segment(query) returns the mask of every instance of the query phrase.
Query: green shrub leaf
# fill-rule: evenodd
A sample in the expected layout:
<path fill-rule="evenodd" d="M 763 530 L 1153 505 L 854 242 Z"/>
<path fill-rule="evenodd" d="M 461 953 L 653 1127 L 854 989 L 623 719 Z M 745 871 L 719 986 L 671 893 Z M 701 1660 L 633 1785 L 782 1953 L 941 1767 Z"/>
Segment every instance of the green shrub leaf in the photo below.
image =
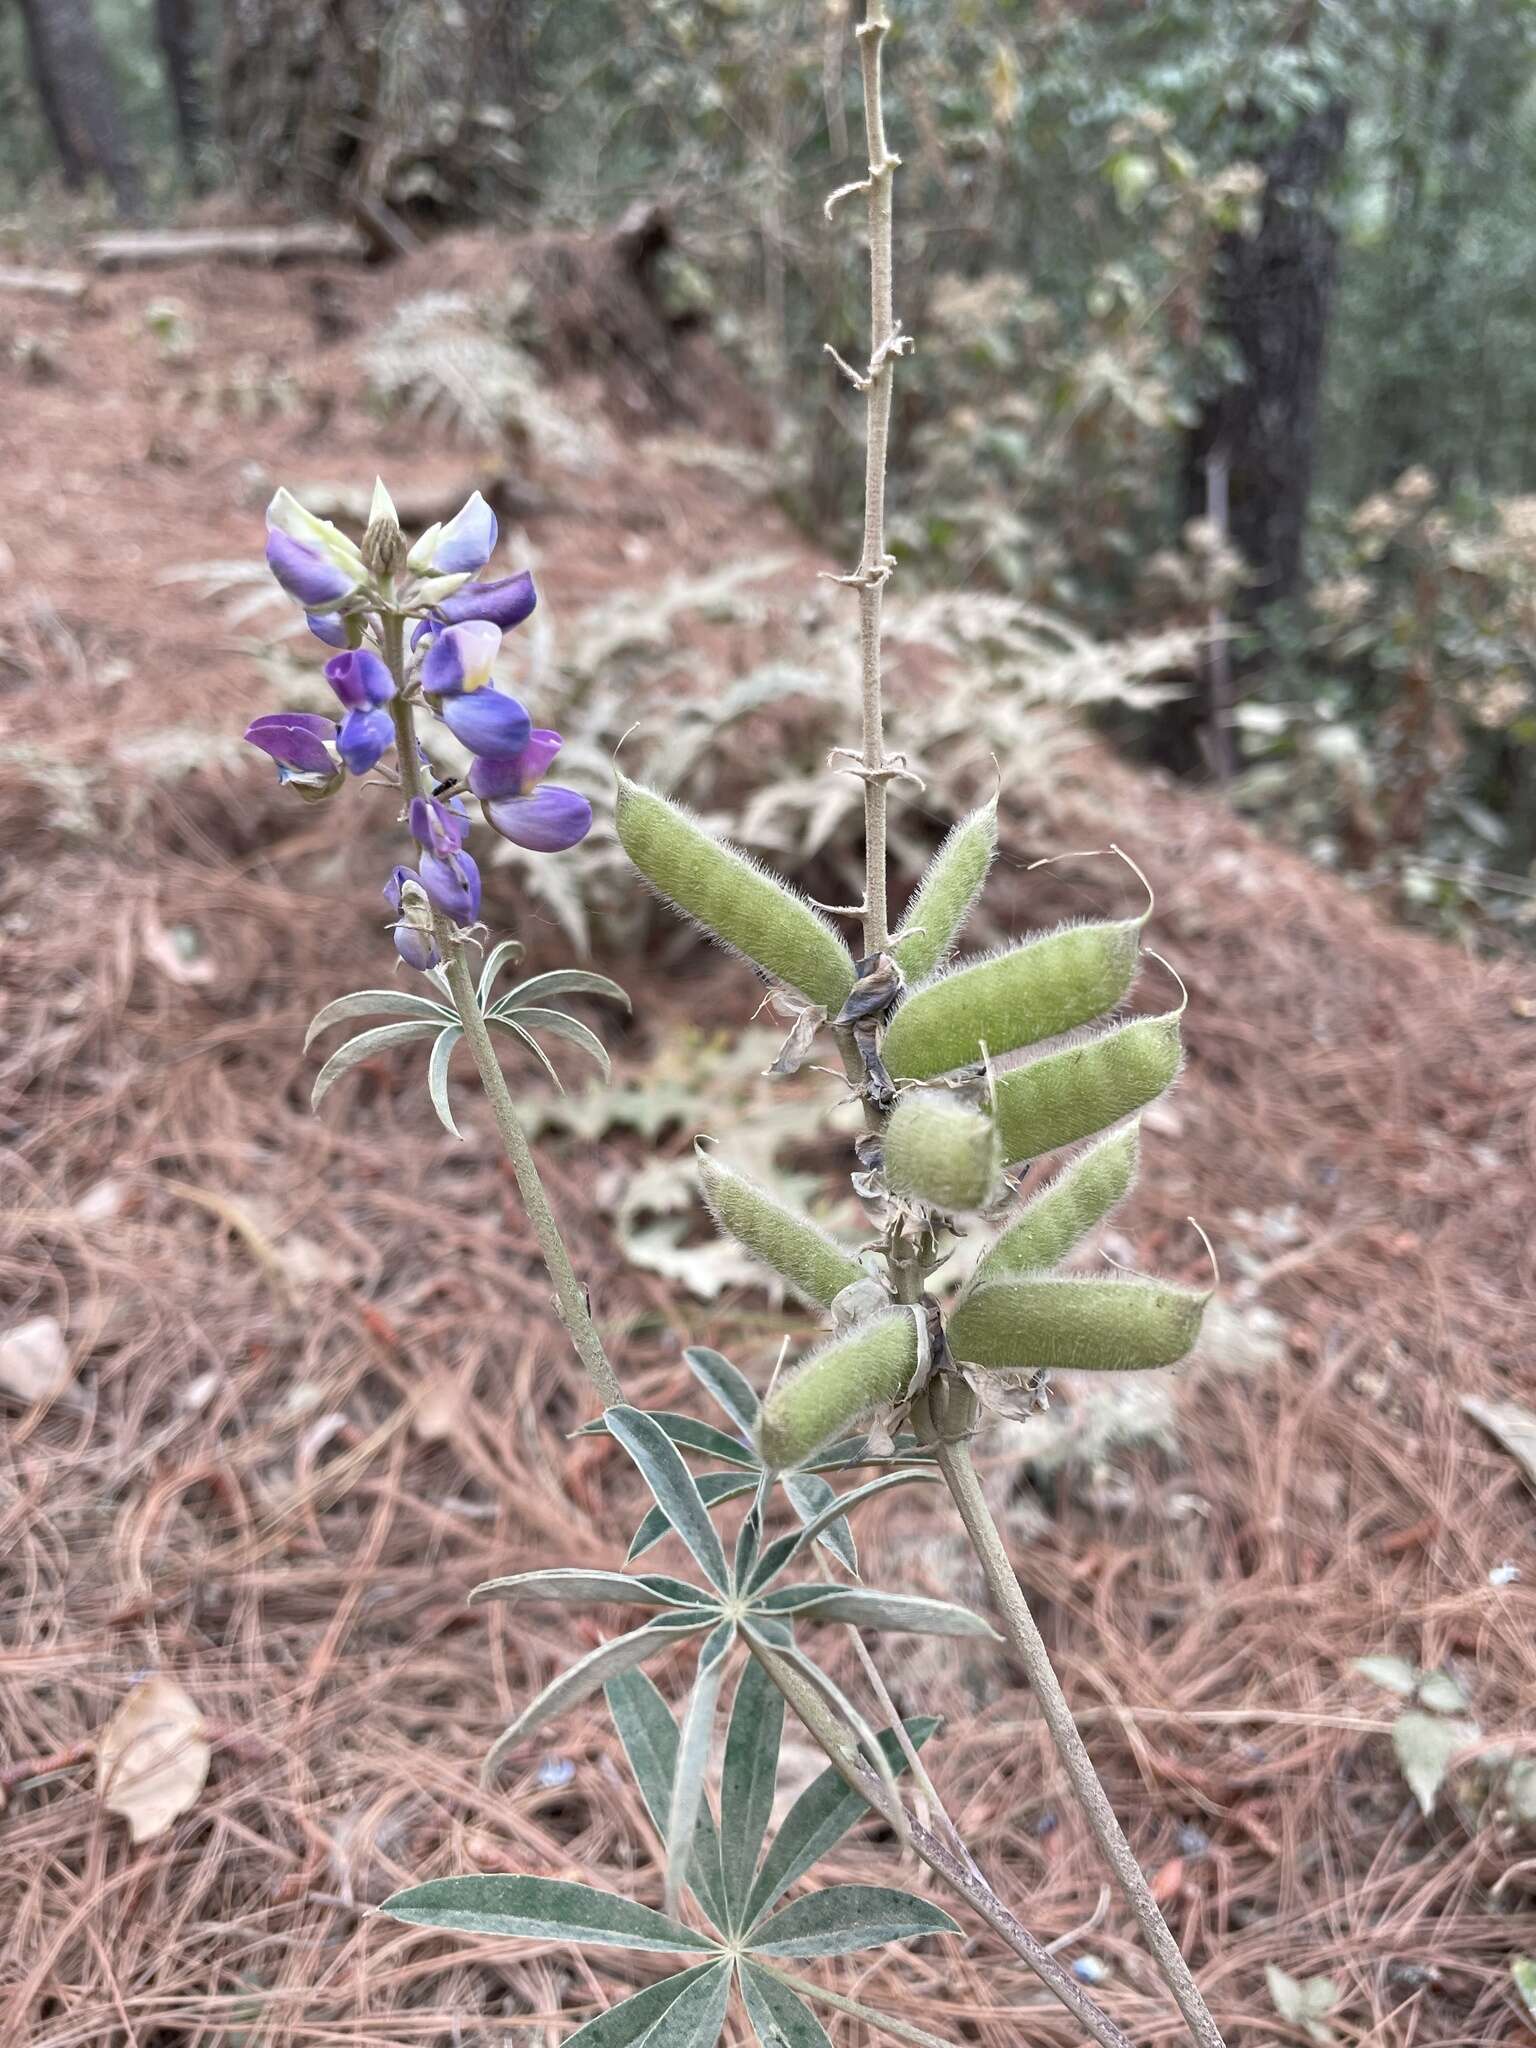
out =
<path fill-rule="evenodd" d="M 361 1033 L 349 1040 L 328 1058 L 317 1075 L 311 1094 L 311 1109 L 316 1110 L 337 1080 L 363 1062 L 395 1048 L 435 1034 L 443 1027 L 440 1021 L 421 1018 L 375 1028 Z"/>
<path fill-rule="evenodd" d="M 701 1647 L 696 1677 L 680 1731 L 666 1833 L 666 1888 L 668 1908 L 672 1911 L 688 1875 L 698 1820 L 705 1806 L 705 1783 L 718 1700 L 726 1671 L 726 1655 L 735 1636 L 734 1623 L 722 1622 Z"/>
<path fill-rule="evenodd" d="M 653 1623 L 602 1644 L 582 1657 L 535 1697 L 501 1735 L 488 1755 L 481 1776 L 489 1783 L 507 1752 L 558 1713 L 594 1693 L 623 1672 L 632 1669 L 678 1640 L 681 1634 L 702 1632 L 716 1621 L 714 1613 L 702 1613 L 696 1623 L 689 1624 L 685 1613 L 672 1613 L 666 1627 Z"/>
<path fill-rule="evenodd" d="M 988 1622 L 966 1608 L 940 1600 L 855 1587 L 803 1584 L 765 1593 L 758 1604 L 770 1612 L 793 1615 L 797 1620 L 845 1623 L 856 1627 L 954 1637 L 987 1637 L 1000 1640 Z"/>
<path fill-rule="evenodd" d="M 554 1568 L 501 1577 L 477 1585 L 468 1596 L 471 1605 L 491 1602 L 577 1604 L 612 1603 L 656 1610 L 694 1606 L 709 1600 L 709 1594 L 682 1581 L 658 1575 L 636 1575 L 578 1568 Z"/>
<path fill-rule="evenodd" d="M 628 856 L 653 887 L 710 933 L 831 1015 L 840 1010 L 854 982 L 853 959 L 841 939 L 807 901 L 735 850 L 713 839 L 681 806 L 619 775 L 615 814 L 616 833 Z"/>
<path fill-rule="evenodd" d="M 629 1453 L 656 1500 L 712 1585 L 722 1592 L 729 1589 L 729 1573 L 720 1540 L 694 1480 L 675 1445 L 655 1418 L 639 1410 L 619 1404 L 604 1411 L 609 1432 Z"/>
<path fill-rule="evenodd" d="M 630 1997 L 585 2024 L 565 2042 L 565 2048 L 638 2048 L 686 1990 L 707 1976 L 711 1977 L 720 1969 L 717 1963 L 708 1963 L 663 1979 Z"/>
<path fill-rule="evenodd" d="M 725 1748 L 720 1800 L 724 1886 L 728 1909 L 725 1927 L 735 1932 L 746 1924 L 744 1915 L 775 1796 L 785 1701 L 761 1664 L 754 1658 L 747 1661 L 737 1687 Z"/>
<path fill-rule="evenodd" d="M 754 1492 L 758 1482 L 755 1477 L 734 1470 L 724 1473 L 697 1475 L 696 1484 L 706 1505 L 712 1507 Z M 638 1527 L 627 1554 L 626 1562 L 631 1564 L 664 1537 L 672 1527 L 664 1508 L 654 1504 Z"/>
<path fill-rule="evenodd" d="M 694 1346 L 684 1349 L 684 1360 L 693 1376 L 744 1433 L 749 1435 L 755 1424 L 760 1404 L 755 1390 L 743 1374 L 719 1352 L 707 1347 Z"/>
<path fill-rule="evenodd" d="M 766 1971 L 743 1962 L 739 1979 L 743 2000 L 761 2048 L 833 2048 L 830 2039 L 814 2015 L 790 1987 Z"/>

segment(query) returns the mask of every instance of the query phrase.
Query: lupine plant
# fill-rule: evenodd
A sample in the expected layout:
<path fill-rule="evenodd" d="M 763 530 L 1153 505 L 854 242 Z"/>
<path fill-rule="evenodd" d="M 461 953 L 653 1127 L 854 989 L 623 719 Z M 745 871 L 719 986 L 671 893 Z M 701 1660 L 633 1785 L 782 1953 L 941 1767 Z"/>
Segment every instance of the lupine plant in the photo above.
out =
<path fill-rule="evenodd" d="M 886 751 L 881 656 L 887 443 L 894 374 L 912 344 L 893 315 L 891 214 L 894 171 L 880 99 L 885 13 L 868 0 L 859 38 L 869 172 L 827 202 L 864 199 L 871 261 L 871 352 L 862 371 L 833 356 L 867 402 L 866 517 L 861 561 L 841 582 L 858 597 L 863 737 L 841 762 L 863 784 L 867 870 L 858 906 L 819 907 L 715 837 L 669 798 L 617 776 L 617 837 L 650 887 L 755 970 L 792 1026 L 777 1070 L 792 1071 L 826 1033 L 864 1116 L 850 1178 L 869 1218 L 869 1242 L 842 1242 L 709 1154 L 700 1153 L 702 1191 L 718 1226 L 828 1322 L 826 1336 L 762 1393 L 716 1350 L 684 1354 L 724 1422 L 627 1404 L 550 1208 L 491 1034 L 544 1058 L 539 1036 L 563 1037 L 607 1064 L 594 1032 L 547 1001 L 560 994 L 625 999 L 615 984 L 579 968 L 556 969 L 495 995 L 516 942 L 501 941 L 478 964 L 480 891 L 469 812 L 525 847 L 557 855 L 591 824 L 584 799 L 540 781 L 561 742 L 489 680 L 502 637 L 533 609 L 531 579 L 478 580 L 496 545 L 495 519 L 479 498 L 408 548 L 382 485 L 360 547 L 280 491 L 269 513 L 268 561 L 333 654 L 325 672 L 346 716 L 258 718 L 249 735 L 303 798 L 330 799 L 350 776 L 384 784 L 417 850 L 384 884 L 398 956 L 426 985 L 359 991 L 322 1009 L 310 1034 L 372 1014 L 397 1017 L 333 1052 L 314 1086 L 317 1104 L 356 1059 L 430 1037 L 429 1095 L 449 1130 L 448 1061 L 467 1040 L 538 1237 L 568 1332 L 603 1409 L 591 1423 L 633 1462 L 651 1499 L 622 1564 L 633 1568 L 666 1538 L 681 1541 L 693 1573 L 551 1568 L 490 1580 L 473 1601 L 630 1607 L 647 1618 L 575 1661 L 524 1707 L 493 1748 L 486 1774 L 560 1715 L 602 1690 L 661 1843 L 662 1909 L 542 1875 L 451 1875 L 397 1892 L 382 1910 L 414 1926 L 671 1954 L 685 1967 L 589 2020 L 570 2039 L 592 2048 L 713 2048 L 726 2022 L 733 1983 L 763 2048 L 828 2048 L 814 2003 L 921 2048 L 935 2035 L 785 1969 L 783 1963 L 955 1930 L 950 1915 L 905 1890 L 840 1884 L 779 1901 L 866 1812 L 1032 1969 L 1101 2048 L 1131 2048 L 1124 2031 L 1011 1911 L 958 1833 L 918 1752 L 937 1724 L 899 1718 L 861 1631 L 991 1638 L 991 1624 L 955 1603 L 864 1585 L 849 1518 L 896 1487 L 946 1488 L 978 1558 L 1005 1639 L 1022 1664 L 1082 1810 L 1199 2048 L 1222 2040 L 1100 1786 L 976 1475 L 969 1445 L 984 1406 L 1036 1406 L 1052 1369 L 1140 1371 L 1175 1364 L 1197 1341 L 1206 1294 L 1142 1277 L 1088 1275 L 1067 1264 L 1135 1182 L 1139 1111 L 1174 1082 L 1180 1059 L 1180 1011 L 1092 1028 L 1131 992 L 1148 914 L 1066 927 L 978 957 L 952 958 L 997 846 L 996 801 L 956 823 L 893 930 L 887 905 L 886 804 L 906 766 Z M 787 1702 L 830 1760 L 764 1852 Z M 693 1664 L 680 1725 L 642 1666 L 683 1649 Z M 463 779 L 435 767 L 418 715 L 439 719 L 473 758 Z M 863 1674 L 862 1703 L 826 1669 L 818 1648 L 846 1628 Z M 1016 1169 L 1077 1147 L 1042 1191 L 1018 1203 Z M 958 1291 L 943 1276 L 957 1244 L 983 1232 L 987 1247 Z M 731 1683 L 717 1814 L 709 1791 L 720 1704 Z M 908 1810 L 902 1774 L 919 1787 L 925 1818 Z M 830 917 L 857 921 L 856 953 Z"/>

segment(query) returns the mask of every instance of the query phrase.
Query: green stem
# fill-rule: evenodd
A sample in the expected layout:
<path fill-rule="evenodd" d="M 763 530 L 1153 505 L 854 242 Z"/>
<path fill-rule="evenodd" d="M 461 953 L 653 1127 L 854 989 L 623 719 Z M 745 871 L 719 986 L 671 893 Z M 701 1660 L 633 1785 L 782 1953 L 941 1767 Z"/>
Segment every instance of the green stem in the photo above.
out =
<path fill-rule="evenodd" d="M 595 1325 L 518 1115 L 480 1007 L 463 940 L 449 921 L 433 907 L 433 930 L 454 1005 L 554 1289 L 560 1319 L 603 1407 L 623 1403 L 623 1392 Z M 382 651 L 398 688 L 390 706 L 396 729 L 401 782 L 406 802 L 425 793 L 418 756 L 412 707 L 404 695 L 404 625 L 400 617 L 384 614 Z"/>
<path fill-rule="evenodd" d="M 981 1567 L 1008 1640 L 1022 1664 L 1075 1797 L 1198 2048 L 1224 2048 L 1222 2037 L 1154 1897 L 1096 1772 L 984 1494 L 970 1453 L 969 1434 L 975 1415 L 975 1397 L 962 1381 L 938 1382 L 914 1409 L 914 1422 L 931 1443 Z"/>

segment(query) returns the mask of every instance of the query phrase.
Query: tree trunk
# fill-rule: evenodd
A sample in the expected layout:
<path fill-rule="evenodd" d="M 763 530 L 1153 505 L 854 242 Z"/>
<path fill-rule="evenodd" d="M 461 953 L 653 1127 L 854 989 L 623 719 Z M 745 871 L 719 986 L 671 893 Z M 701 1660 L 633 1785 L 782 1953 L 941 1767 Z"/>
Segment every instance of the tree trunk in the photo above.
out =
<path fill-rule="evenodd" d="M 418 221 L 500 216 L 515 182 L 516 150 L 511 138 L 528 92 L 529 52 L 525 0 L 477 0 L 466 16 L 447 12 L 433 0 L 227 0 L 221 70 L 223 121 L 242 185 L 253 199 L 277 199 L 305 210 L 342 212 L 377 203 Z"/>
<path fill-rule="evenodd" d="M 119 215 L 132 218 L 142 210 L 142 190 L 119 99 L 88 0 L 21 0 L 32 74 L 67 184 L 78 188 L 90 172 L 99 172 L 111 189 Z"/>
<path fill-rule="evenodd" d="M 207 152 L 211 134 L 197 0 L 155 0 L 156 35 L 175 117 L 179 154 L 194 190 L 204 190 L 209 182 Z"/>
<path fill-rule="evenodd" d="M 1213 454 L 1225 455 L 1231 537 L 1253 574 L 1242 604 L 1250 615 L 1301 592 L 1304 581 L 1303 547 L 1313 472 L 1314 446 L 1326 337 L 1336 271 L 1337 237 L 1321 202 L 1345 141 L 1349 110 L 1335 101 L 1307 118 L 1269 158 L 1261 224 L 1253 237 L 1231 236 L 1223 243 L 1215 273 L 1216 323 L 1235 347 L 1243 375 L 1208 402 L 1185 451 L 1184 517 L 1206 516 L 1208 464 Z"/>

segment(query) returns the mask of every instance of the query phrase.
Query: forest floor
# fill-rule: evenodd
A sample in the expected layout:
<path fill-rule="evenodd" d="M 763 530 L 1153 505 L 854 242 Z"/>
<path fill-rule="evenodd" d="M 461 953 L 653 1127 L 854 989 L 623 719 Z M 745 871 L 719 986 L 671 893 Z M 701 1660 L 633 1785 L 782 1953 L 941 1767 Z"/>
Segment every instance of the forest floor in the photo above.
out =
<path fill-rule="evenodd" d="M 393 858 L 391 819 L 354 799 L 346 823 L 286 801 L 237 737 L 250 714 L 280 704 L 221 607 L 163 572 L 259 555 L 262 505 L 275 483 L 386 474 L 401 499 L 475 475 L 472 459 L 364 404 L 354 348 L 397 293 L 451 284 L 462 247 L 414 268 L 333 279 L 318 330 L 311 277 L 213 268 L 103 281 L 85 310 L 0 308 L 0 698 L 2 1326 L 53 1316 L 68 1343 L 69 1383 L 42 1404 L 0 1393 L 1 2040 L 52 2048 L 158 2048 L 165 2043 L 551 2043 L 651 1962 L 428 1936 L 370 1916 L 403 1881 L 453 1871 L 534 1869 L 660 1898 L 654 1841 L 601 1711 L 572 1715 L 484 1791 L 479 1761 L 522 1699 L 601 1632 L 593 1620 L 465 1608 L 476 1580 L 542 1563 L 614 1563 L 636 1515 L 634 1475 L 605 1440 L 568 1440 L 587 1405 L 485 1113 L 462 1086 L 460 1146 L 438 1128 L 411 1060 L 377 1062 L 311 1116 L 304 1025 L 329 997 L 387 977 L 378 885 Z M 1483 966 L 1403 928 L 1202 796 L 1129 771 L 1085 738 L 1041 782 L 1013 769 L 996 902 L 1016 930 L 1088 905 L 1035 856 L 1115 839 L 1158 878 L 1157 942 L 1189 984 L 1189 1070 L 1147 1124 L 1143 1186 L 1119 1227 L 1140 1261 L 1193 1277 L 1198 1215 L 1222 1258 L 1226 1303 L 1201 1360 L 1129 1402 L 1077 1382 L 1044 1422 L 997 1428 L 980 1453 L 1096 1761 L 1229 2041 L 1308 2041 L 1273 2005 L 1264 1968 L 1335 1979 L 1339 2042 L 1484 2044 L 1529 2040 L 1509 1964 L 1536 1947 L 1536 1816 L 1513 1814 L 1507 1758 L 1536 1754 L 1536 1502 L 1516 1460 L 1462 1404 L 1532 1398 L 1536 986 L 1519 965 Z M 955 1717 L 930 1754 L 935 1780 L 979 1857 L 1036 1932 L 1081 1960 L 1137 2043 L 1173 2040 L 1178 2028 L 1072 1808 L 1020 1675 L 1003 1650 L 921 1646 L 892 1663 L 897 1699 Z M 736 478 L 615 431 L 613 460 L 591 475 L 531 465 L 528 525 L 552 610 L 772 549 L 769 619 L 802 603 L 824 563 Z M 546 1143 L 546 1174 L 628 1387 L 653 1406 L 682 1399 L 681 1345 L 707 1339 L 765 1376 L 783 1323 L 745 1289 L 706 1307 L 623 1261 L 608 1221 L 647 1151 L 624 1129 Z M 975 1929 L 834 1977 L 959 2043 L 1067 2042 L 1071 2026 L 1014 1960 Z M 95 1793 L 88 1745 L 136 1680 L 159 1670 L 186 1687 L 214 1734 L 209 1784 L 171 1828 L 137 1847 Z M 618 1071 L 648 1077 L 668 1032 L 745 1027 L 755 995 L 739 964 L 701 950 L 599 957 L 636 999 Z M 1352 1668 L 1383 1652 L 1453 1675 L 1469 1702 L 1454 1764 L 1428 1817 L 1404 1785 L 1391 1734 L 1403 1701 Z M 981 1601 L 942 1505 L 899 1497 L 862 1524 L 867 1574 Z M 168 365 L 146 308 L 180 301 L 196 352 Z M 823 1134 L 796 1155 L 837 1199 L 839 1141 Z M 658 1140 L 680 1162 L 711 1112 L 704 1096 Z M 494 930 L 519 921 L 516 886 L 498 870 L 486 912 Z M 838 1867 L 891 1877 L 890 1850 L 852 1841 Z M 558 930 L 523 920 L 535 965 L 569 956 Z"/>

